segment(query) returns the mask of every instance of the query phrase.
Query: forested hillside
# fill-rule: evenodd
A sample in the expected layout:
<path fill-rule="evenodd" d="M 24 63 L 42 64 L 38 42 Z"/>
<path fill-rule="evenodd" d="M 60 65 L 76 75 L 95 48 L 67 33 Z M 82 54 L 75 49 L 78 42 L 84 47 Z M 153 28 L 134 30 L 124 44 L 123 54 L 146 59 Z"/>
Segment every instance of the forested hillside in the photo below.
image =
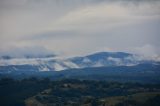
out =
<path fill-rule="evenodd" d="M 19 80 L 8 79 L 10 78 L 6 79 L 1 79 L 0 82 L 0 105 L 3 106 L 159 106 L 160 104 L 160 84 L 150 84 L 128 83 L 121 83 L 115 82 L 84 80 L 79 80 L 67 79 L 52 81 L 46 78 L 47 79 L 38 79 L 34 78 Z"/>

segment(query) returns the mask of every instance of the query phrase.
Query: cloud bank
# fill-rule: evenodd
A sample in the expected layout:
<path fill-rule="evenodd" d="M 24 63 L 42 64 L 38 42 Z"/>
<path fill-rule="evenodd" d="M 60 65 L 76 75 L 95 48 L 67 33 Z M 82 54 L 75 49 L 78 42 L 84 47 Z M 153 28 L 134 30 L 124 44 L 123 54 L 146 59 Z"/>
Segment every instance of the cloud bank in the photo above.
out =
<path fill-rule="evenodd" d="M 160 50 L 159 45 L 160 35 L 160 1 L 158 0 L 105 0 L 41 0 L 0 0 L 0 50 L 1 52 L 10 50 L 12 48 L 18 48 L 25 49 L 26 46 L 32 48 L 37 47 L 41 47 L 46 49 L 52 52 L 57 52 L 67 56 L 76 55 L 82 55 L 91 52 L 104 50 L 113 51 L 122 51 L 129 52 L 138 53 L 149 56 L 156 55 L 160 55 Z"/>

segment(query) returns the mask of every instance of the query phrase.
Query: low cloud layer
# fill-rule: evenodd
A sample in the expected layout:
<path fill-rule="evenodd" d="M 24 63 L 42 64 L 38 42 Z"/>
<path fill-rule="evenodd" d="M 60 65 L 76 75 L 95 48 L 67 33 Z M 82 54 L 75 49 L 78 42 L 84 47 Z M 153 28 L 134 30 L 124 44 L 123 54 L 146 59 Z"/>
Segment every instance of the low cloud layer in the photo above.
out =
<path fill-rule="evenodd" d="M 156 55 L 160 55 L 159 43 L 160 37 L 160 10 L 160 0 L 95 0 L 32 0 L 0 0 L 0 51 L 2 52 L 7 51 L 13 48 L 25 49 L 25 47 L 33 48 L 36 47 L 41 47 L 46 49 L 52 52 L 57 52 L 67 56 L 76 55 L 81 55 L 92 52 L 105 50 L 110 51 L 122 51 L 129 52 L 138 53 L 149 56 Z"/>

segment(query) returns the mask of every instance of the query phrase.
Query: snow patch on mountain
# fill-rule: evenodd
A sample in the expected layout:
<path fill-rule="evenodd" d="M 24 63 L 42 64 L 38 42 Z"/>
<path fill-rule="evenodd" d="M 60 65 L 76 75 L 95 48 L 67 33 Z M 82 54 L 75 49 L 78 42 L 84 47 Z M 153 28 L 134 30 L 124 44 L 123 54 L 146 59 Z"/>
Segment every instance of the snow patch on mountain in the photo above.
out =
<path fill-rule="evenodd" d="M 108 57 L 107 60 L 110 61 L 115 62 L 115 64 L 120 65 L 124 64 L 123 63 L 121 59 L 119 58 Z"/>
<path fill-rule="evenodd" d="M 64 61 L 63 64 L 70 68 L 80 68 L 78 65 L 70 61 Z"/>
<path fill-rule="evenodd" d="M 59 71 L 67 69 L 67 68 L 58 63 L 54 63 L 54 65 L 53 63 L 55 71 Z"/>
<path fill-rule="evenodd" d="M 40 66 L 39 69 L 39 71 L 50 71 L 50 69 L 48 67 L 44 66 Z"/>
<path fill-rule="evenodd" d="M 87 63 L 92 62 L 89 58 L 84 58 L 82 62 Z"/>

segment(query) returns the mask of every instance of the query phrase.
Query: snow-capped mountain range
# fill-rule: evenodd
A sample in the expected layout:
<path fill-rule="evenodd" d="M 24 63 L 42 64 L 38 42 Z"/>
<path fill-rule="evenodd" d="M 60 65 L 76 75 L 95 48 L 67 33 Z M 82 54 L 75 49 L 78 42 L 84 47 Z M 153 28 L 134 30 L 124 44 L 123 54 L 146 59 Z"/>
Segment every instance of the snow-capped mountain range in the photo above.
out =
<path fill-rule="evenodd" d="M 151 59 L 146 59 L 142 56 L 137 55 L 128 53 L 120 52 L 99 52 L 90 55 L 78 57 L 67 58 L 63 59 L 62 58 L 58 58 L 54 55 L 52 56 L 48 56 L 41 58 L 42 57 L 37 57 L 13 58 L 9 58 L 9 56 L 4 56 L 0 58 L 0 73 L 6 72 L 8 73 L 14 71 L 60 71 L 68 69 L 79 68 L 101 67 L 118 66 L 132 66 L 145 63 L 156 64 L 158 62 Z"/>

